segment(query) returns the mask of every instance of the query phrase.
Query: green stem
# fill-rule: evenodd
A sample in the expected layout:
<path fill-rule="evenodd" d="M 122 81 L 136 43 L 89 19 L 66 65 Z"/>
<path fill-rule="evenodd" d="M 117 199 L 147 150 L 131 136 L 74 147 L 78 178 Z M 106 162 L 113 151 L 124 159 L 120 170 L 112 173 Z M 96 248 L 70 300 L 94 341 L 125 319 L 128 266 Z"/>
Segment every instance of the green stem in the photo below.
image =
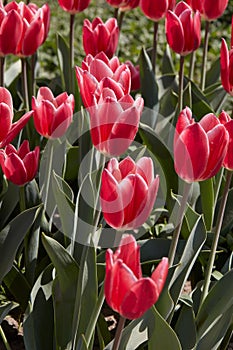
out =
<path fill-rule="evenodd" d="M 178 112 L 180 113 L 182 111 L 183 107 L 183 94 L 184 78 L 184 56 L 181 55 L 180 57 L 180 61 L 179 78 L 179 88 L 178 105 Z"/>
<path fill-rule="evenodd" d="M 156 67 L 157 51 L 157 44 L 158 28 L 158 22 L 156 22 L 158 21 L 154 22 L 154 29 L 153 40 L 153 44 L 152 57 L 151 59 L 152 63 L 152 67 L 155 74 L 156 74 Z"/>
<path fill-rule="evenodd" d="M 74 92 L 74 81 L 73 77 L 74 59 L 74 30 L 75 16 L 76 15 L 72 14 L 70 16 L 70 39 L 69 37 L 70 43 L 69 61 L 70 77 L 70 92 Z"/>
<path fill-rule="evenodd" d="M 4 84 L 4 69 L 5 57 L 0 57 L 0 86 L 2 86 L 3 88 Z"/>
<path fill-rule="evenodd" d="M 122 335 L 122 330 L 123 332 L 125 322 L 125 318 L 124 318 L 121 316 L 119 320 L 119 321 L 116 332 L 114 341 L 113 345 L 112 350 L 118 350 L 119 348 L 120 343 Z"/>
<path fill-rule="evenodd" d="M 114 13 L 114 18 L 118 19 L 118 17 L 119 9 L 117 8 L 115 8 Z"/>
<path fill-rule="evenodd" d="M 48 144 L 47 142 L 48 152 L 48 160 L 46 163 L 46 168 L 47 166 L 46 173 L 47 175 L 48 173 L 49 178 L 45 179 L 44 180 L 43 186 L 44 196 L 44 207 L 46 211 L 48 201 L 49 193 L 49 189 L 52 184 L 51 184 L 52 170 L 53 161 L 54 149 L 54 144 L 53 140 L 49 140 Z"/>
<path fill-rule="evenodd" d="M 208 294 L 209 287 L 211 282 L 211 277 L 215 259 L 218 243 L 224 215 L 226 205 L 228 196 L 228 192 L 230 187 L 232 176 L 232 171 L 227 170 L 226 181 L 222 198 L 218 214 L 215 230 L 212 243 L 210 254 L 206 271 L 202 295 L 200 305 L 200 307 Z"/>
<path fill-rule="evenodd" d="M 25 192 L 25 188 L 24 186 L 20 186 L 19 189 L 19 201 L 21 213 L 22 212 L 26 210 L 26 205 Z"/>
<path fill-rule="evenodd" d="M 8 342 L 4 332 L 0 324 L 0 334 L 1 336 L 6 349 L 9 350 L 11 350 L 11 348 Z"/>
<path fill-rule="evenodd" d="M 178 243 L 182 225 L 188 198 L 191 186 L 193 185 L 185 182 L 184 185 L 183 195 L 181 201 L 178 213 L 178 217 L 177 220 L 178 224 L 175 230 L 174 231 L 170 248 L 168 256 L 169 258 L 170 266 L 172 266 L 174 261 Z"/>
<path fill-rule="evenodd" d="M 206 21 L 205 30 L 204 44 L 203 53 L 202 61 L 201 78 L 201 86 L 200 86 L 202 91 L 204 91 L 205 87 L 206 73 L 206 69 L 207 55 L 208 51 L 209 35 L 210 22 L 208 21 Z"/>
<path fill-rule="evenodd" d="M 196 53 L 194 50 L 191 54 L 190 60 L 189 75 L 189 79 L 192 80 L 193 80 L 194 70 L 196 57 Z"/>
<path fill-rule="evenodd" d="M 29 102 L 28 91 L 27 70 L 27 63 L 26 58 L 21 58 L 22 66 L 22 77 L 23 85 L 24 101 L 26 110 L 29 111 Z"/>
<path fill-rule="evenodd" d="M 125 12 L 124 11 L 120 11 L 120 14 L 118 14 L 118 24 L 119 30 L 121 30 L 124 16 Z"/>

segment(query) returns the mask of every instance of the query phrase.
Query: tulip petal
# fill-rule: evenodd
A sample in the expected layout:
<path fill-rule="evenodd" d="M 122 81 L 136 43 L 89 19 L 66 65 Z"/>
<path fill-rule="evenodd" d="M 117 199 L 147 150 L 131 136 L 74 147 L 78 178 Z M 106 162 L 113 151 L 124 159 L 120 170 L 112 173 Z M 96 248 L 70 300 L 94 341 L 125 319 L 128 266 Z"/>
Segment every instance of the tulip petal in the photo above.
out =
<path fill-rule="evenodd" d="M 151 277 L 155 283 L 157 287 L 159 294 L 161 293 L 166 280 L 167 275 L 168 273 L 169 263 L 167 258 L 163 258 L 159 264 L 153 272 Z"/>
<path fill-rule="evenodd" d="M 203 9 L 205 17 L 206 18 L 209 20 L 213 20 L 216 19 L 222 15 L 226 8 L 228 4 L 228 0 L 216 0 L 214 4 L 214 7 L 212 1 L 203 1 Z"/>
<path fill-rule="evenodd" d="M 208 113 L 210 114 L 207 114 L 201 119 L 199 123 L 205 131 L 206 133 L 211 130 L 216 126 L 219 125 L 219 121 L 217 117 L 212 113 Z"/>
<path fill-rule="evenodd" d="M 10 109 L 8 105 L 2 102 L 1 104 L 0 102 L 0 126 L 1 124 L 0 133 L 0 142 L 4 140 L 8 134 L 11 128 L 12 124 L 12 114 Z"/>
<path fill-rule="evenodd" d="M 233 151 L 232 153 L 233 145 L 233 120 L 231 120 L 224 125 L 229 134 L 229 140 L 227 152 L 225 157 L 224 160 L 223 166 L 228 169 L 231 170 L 233 170 Z"/>
<path fill-rule="evenodd" d="M 229 53 L 227 45 L 224 39 L 222 39 L 221 51 L 220 56 L 221 74 L 221 81 L 224 88 L 227 92 L 231 92 L 232 89 L 229 82 Z"/>
<path fill-rule="evenodd" d="M 38 146 L 34 149 L 35 150 L 30 152 L 24 157 L 23 162 L 27 171 L 27 182 L 31 181 L 35 176 L 37 171 L 38 166 L 39 156 L 40 150 Z"/>
<path fill-rule="evenodd" d="M 27 172 L 22 160 L 21 160 L 17 154 L 13 153 L 10 153 L 5 160 L 4 165 L 4 173 L 8 179 L 12 182 L 17 185 L 24 185 L 27 181 Z"/>
<path fill-rule="evenodd" d="M 172 12 L 168 10 L 166 17 L 166 34 L 168 43 L 171 48 L 177 53 L 182 53 L 184 48 L 184 33 L 182 25 L 179 18 Z"/>
<path fill-rule="evenodd" d="M 154 171 L 153 162 L 151 158 L 147 157 L 142 157 L 137 161 L 136 172 L 141 175 L 144 179 L 148 186 L 151 184 L 154 179 Z"/>
<path fill-rule="evenodd" d="M 24 39 L 22 43 L 22 47 L 21 51 L 24 56 L 28 56 L 34 54 L 40 45 L 42 44 L 44 36 L 44 28 L 42 19 L 39 17 L 33 21 L 27 29 L 24 35 Z"/>
<path fill-rule="evenodd" d="M 23 31 L 23 23 L 21 18 L 17 11 L 13 10 L 9 12 L 8 13 L 1 23 L 0 42 L 0 52 L 4 54 L 4 55 L 11 54 L 16 54 L 16 50 L 21 36 Z"/>

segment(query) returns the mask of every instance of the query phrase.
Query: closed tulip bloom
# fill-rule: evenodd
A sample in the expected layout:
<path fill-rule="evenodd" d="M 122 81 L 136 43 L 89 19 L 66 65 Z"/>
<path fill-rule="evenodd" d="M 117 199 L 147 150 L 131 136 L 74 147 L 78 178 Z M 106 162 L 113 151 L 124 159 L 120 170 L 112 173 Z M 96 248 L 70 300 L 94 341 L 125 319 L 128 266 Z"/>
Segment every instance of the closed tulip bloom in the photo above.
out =
<path fill-rule="evenodd" d="M 0 150 L 0 164 L 2 168 L 3 172 L 8 180 L 15 184 L 20 186 L 24 185 L 29 182 L 35 177 L 38 167 L 40 149 L 37 147 L 32 151 L 30 151 L 29 146 L 29 142 L 25 139 L 18 150 L 18 152 L 13 145 L 7 145 L 4 150 Z"/>
<path fill-rule="evenodd" d="M 27 113 L 18 120 L 17 122 L 13 123 L 13 103 L 12 98 L 10 93 L 6 88 L 2 87 L 0 87 L 0 126 L 1 124 L 0 133 L 0 148 L 2 148 L 13 140 L 21 130 L 26 124 L 31 116 L 32 115 L 32 111 L 31 111 Z"/>
<path fill-rule="evenodd" d="M 224 111 L 223 110 L 219 116 L 219 118 L 220 122 L 224 125 L 229 135 L 229 141 L 228 143 L 227 150 L 223 163 L 223 167 L 227 168 L 227 169 L 232 171 L 233 169 L 233 121 L 228 114 Z"/>
<path fill-rule="evenodd" d="M 50 89 L 46 87 L 41 87 L 38 92 L 37 97 L 38 98 L 32 97 L 32 107 L 34 115 L 34 121 L 35 127 L 38 133 L 43 136 L 47 138 L 57 138 L 63 136 L 72 122 L 73 113 L 74 109 L 74 98 L 73 94 L 69 95 L 65 92 L 55 97 Z"/>
<path fill-rule="evenodd" d="M 226 42 L 223 38 L 222 41 L 220 57 L 221 77 L 221 81 L 224 89 L 231 95 L 233 96 L 233 35 L 231 35 L 231 48 L 229 51 Z M 233 28 L 233 16 L 232 18 L 232 28 Z M 232 29 L 232 33 L 233 33 L 233 29 Z"/>
<path fill-rule="evenodd" d="M 168 11 L 166 17 L 166 35 L 168 43 L 172 50 L 181 55 L 184 56 L 196 50 L 200 46 L 201 40 L 201 19 L 200 14 L 198 11 L 193 14 L 191 7 L 187 4 L 181 0 L 175 7 L 174 11 Z"/>
<path fill-rule="evenodd" d="M 114 55 L 118 45 L 119 35 L 119 28 L 117 24 L 117 20 L 114 18 L 109 18 L 105 23 L 98 17 L 91 22 L 87 19 L 84 20 L 83 33 L 83 45 L 86 55 L 90 54 L 95 56 L 102 51 L 110 58 Z"/>
<path fill-rule="evenodd" d="M 167 277 L 169 264 L 167 258 L 163 258 L 151 275 L 151 277 L 143 277 L 142 274 L 140 262 L 140 248 L 135 239 L 132 235 L 124 235 L 117 250 L 114 253 L 110 248 L 106 252 L 106 274 L 104 288 L 106 301 L 111 308 L 125 318 L 130 319 L 136 319 L 140 317 L 157 302 L 165 283 Z"/>
<path fill-rule="evenodd" d="M 136 162 L 128 156 L 119 163 L 115 157 L 111 159 L 102 174 L 100 197 L 102 210 L 105 221 L 112 227 L 118 230 L 132 230 L 138 228 L 146 221 L 152 210 L 156 198 L 159 185 L 159 178 L 158 174 L 154 179 L 154 171 L 152 159 L 148 157 L 143 157 Z"/>
<path fill-rule="evenodd" d="M 227 150 L 229 138 L 228 132 L 215 115 L 211 113 L 204 116 L 199 122 L 195 122 L 192 116 L 192 111 L 187 107 L 179 114 L 178 118 L 174 140 L 174 156 L 175 170 L 180 177 L 187 182 L 200 181 L 205 180 L 214 176 L 215 176 L 222 166 Z"/>
<path fill-rule="evenodd" d="M 127 4 L 120 6 L 120 11 L 122 11 L 122 12 L 131 10 L 139 6 L 140 0 L 128 0 Z"/>
<path fill-rule="evenodd" d="M 120 64 L 119 59 L 115 56 L 110 59 L 102 52 L 93 57 L 92 55 L 87 55 L 85 59 L 82 63 L 82 68 L 76 66 L 76 75 L 78 83 L 81 96 L 85 107 L 89 107 L 93 105 L 95 100 L 99 98 L 101 92 L 104 87 L 108 87 L 113 90 L 118 99 L 124 95 L 130 93 L 131 83 L 131 76 L 130 71 L 126 64 Z"/>
<path fill-rule="evenodd" d="M 88 109 L 90 116 L 90 129 L 93 145 L 102 153 L 109 157 L 122 155 L 125 152 L 133 141 L 137 133 L 141 114 L 143 109 L 144 103 L 143 99 L 139 97 L 135 100 L 129 95 L 124 95 L 118 100 L 114 92 L 114 91 L 108 88 L 103 88 L 99 101 L 92 107 Z"/>
<path fill-rule="evenodd" d="M 228 4 L 228 0 L 215 0 L 213 4 L 213 0 L 186 0 L 187 3 L 191 6 L 194 11 L 198 10 L 203 18 L 209 21 L 214 20 L 222 16 L 222 15 L 226 8 Z"/>
<path fill-rule="evenodd" d="M 116 8 L 118 8 L 122 7 L 127 6 L 127 5 L 130 0 L 106 0 L 108 4 Z"/>
<path fill-rule="evenodd" d="M 60 6 L 63 10 L 72 14 L 78 13 L 84 11 L 89 5 L 91 0 L 58 0 L 58 2 Z"/>
<path fill-rule="evenodd" d="M 173 10 L 175 6 L 175 0 L 140 0 L 140 7 L 142 11 L 145 15 L 148 18 L 154 21 L 158 21 L 166 16 L 167 11 L 169 10 Z"/>

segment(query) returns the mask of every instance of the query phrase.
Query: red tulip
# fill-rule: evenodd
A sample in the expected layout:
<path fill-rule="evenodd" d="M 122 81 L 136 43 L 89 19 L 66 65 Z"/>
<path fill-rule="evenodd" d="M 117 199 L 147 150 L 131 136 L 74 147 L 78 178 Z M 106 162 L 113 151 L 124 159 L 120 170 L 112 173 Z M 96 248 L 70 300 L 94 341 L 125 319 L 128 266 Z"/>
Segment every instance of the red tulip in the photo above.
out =
<path fill-rule="evenodd" d="M 186 0 L 187 3 L 191 6 L 194 11 L 198 10 L 203 18 L 209 21 L 219 18 L 222 15 L 226 8 L 228 4 L 228 0 L 215 0 L 213 4 L 213 0 Z"/>
<path fill-rule="evenodd" d="M 224 88 L 229 94 L 233 96 L 233 16 L 232 19 L 232 27 L 231 44 L 231 48 L 229 51 L 226 42 L 223 38 L 222 41 L 220 58 L 221 74 L 221 78 L 222 84 Z"/>
<path fill-rule="evenodd" d="M 13 145 L 7 145 L 4 150 L 0 150 L 0 164 L 5 175 L 7 179 L 17 185 L 21 186 L 31 181 L 35 177 L 38 167 L 39 156 L 40 150 L 38 146 L 31 153 L 29 147 L 29 142 L 25 139 L 18 150 L 18 152 Z"/>
<path fill-rule="evenodd" d="M 181 55 L 186 55 L 196 50 L 200 46 L 201 38 L 201 21 L 200 14 L 198 11 L 193 14 L 191 9 L 189 5 L 182 1 L 175 6 L 174 12 L 168 10 L 166 17 L 166 34 L 168 43 L 172 50 Z"/>
<path fill-rule="evenodd" d="M 159 185 L 159 179 L 158 174 L 154 179 L 154 171 L 152 159 L 144 156 L 135 163 L 129 156 L 118 163 L 117 159 L 113 158 L 111 159 L 102 174 L 100 197 L 102 211 L 106 222 L 112 227 L 118 230 L 128 230 L 135 229 L 142 225 L 147 219 L 151 212 L 156 198 Z"/>
<path fill-rule="evenodd" d="M 129 68 L 131 75 L 131 89 L 132 91 L 139 90 L 140 88 L 140 66 L 138 65 L 134 66 L 132 62 L 130 61 L 126 61 L 125 63 Z"/>
<path fill-rule="evenodd" d="M 140 248 L 135 239 L 132 235 L 124 235 L 121 241 L 118 249 L 114 253 L 110 248 L 106 252 L 106 273 L 104 289 L 106 300 L 109 306 L 125 318 L 132 319 L 136 319 L 140 317 L 156 303 L 161 293 L 167 277 L 169 264 L 167 258 L 163 258 L 150 277 L 142 277 L 142 274 L 140 262 Z"/>
<path fill-rule="evenodd" d="M 94 56 L 98 54 L 98 53 L 102 51 L 110 58 L 113 56 L 117 48 L 119 37 L 119 29 L 117 23 L 117 19 L 113 18 L 108 19 L 105 23 L 98 17 L 93 20 L 92 24 L 88 19 L 84 19 L 83 34 L 83 44 L 86 55 L 90 54 Z"/>
<path fill-rule="evenodd" d="M 145 16 L 154 21 L 158 21 L 163 18 L 164 18 L 168 10 L 173 10 L 175 6 L 175 0 L 140 0 L 140 7 Z"/>
<path fill-rule="evenodd" d="M 113 90 L 118 99 L 125 95 L 130 93 L 131 81 L 131 76 L 130 71 L 126 64 L 120 64 L 119 60 L 115 55 L 111 60 L 102 52 L 93 57 L 92 55 L 87 55 L 85 59 L 82 63 L 82 68 L 76 66 L 76 75 L 80 91 L 81 96 L 85 107 L 92 106 L 96 100 L 98 101 L 101 92 L 103 88 L 108 87 Z"/>
<path fill-rule="evenodd" d="M 131 10 L 139 6 L 140 0 L 128 0 L 127 4 L 120 6 L 120 10 L 123 12 L 126 11 Z"/>
<path fill-rule="evenodd" d="M 58 2 L 60 6 L 63 10 L 72 14 L 78 13 L 84 11 L 89 5 L 91 0 L 58 0 Z"/>
<path fill-rule="evenodd" d="M 227 148 L 227 150 L 223 163 L 223 167 L 227 168 L 229 170 L 233 170 L 233 121 L 228 114 L 224 111 L 223 110 L 219 116 L 219 118 L 220 122 L 224 125 L 229 135 L 229 140 Z"/>
<path fill-rule="evenodd" d="M 68 96 L 69 95 L 65 92 L 59 95 L 55 98 L 52 92 L 49 88 L 45 87 L 41 87 L 38 92 L 37 97 L 38 98 L 32 97 L 32 107 L 34 114 L 34 121 L 35 127 L 38 133 L 43 136 L 47 138 L 57 138 L 63 136 L 71 123 L 73 115 L 74 107 L 74 97 L 72 94 Z"/>
<path fill-rule="evenodd" d="M 49 30 L 50 20 L 50 7 L 46 4 L 39 8 L 31 2 L 28 6 L 22 2 L 16 3 L 14 0 L 5 6 L 2 10 L 2 14 L 4 13 L 5 18 L 4 18 L 1 26 L 2 30 L 0 38 L 0 51 L 4 54 L 12 53 L 21 57 L 29 56 L 35 53 L 39 46 L 42 45 L 46 38 Z M 9 34 L 13 41 L 9 40 Z M 15 20 L 16 25 L 13 24 Z"/>
<path fill-rule="evenodd" d="M 106 0 L 108 4 L 114 7 L 118 8 L 122 7 L 127 6 L 127 5 L 130 0 Z"/>
<path fill-rule="evenodd" d="M 125 152 L 133 141 L 137 133 L 141 114 L 143 109 L 144 101 L 140 96 L 135 100 L 129 95 L 124 95 L 118 99 L 115 94 L 114 91 L 108 88 L 103 88 L 99 101 L 92 107 L 88 109 L 90 116 L 90 129 L 93 145 L 101 152 L 109 157 L 122 155 Z"/>
<path fill-rule="evenodd" d="M 199 181 L 205 180 L 214 176 L 220 169 L 226 154 L 229 138 L 228 133 L 217 117 L 211 113 L 204 116 L 199 122 L 195 122 L 192 116 L 192 111 L 187 107 L 179 114 L 176 127 L 176 131 L 174 141 L 174 157 L 175 169 L 178 175 L 184 180 L 188 182 Z"/>
<path fill-rule="evenodd" d="M 13 105 L 12 98 L 10 93 L 6 88 L 2 87 L 0 87 L 0 122 L 1 126 L 0 131 L 0 148 L 4 147 L 13 140 L 24 126 L 25 126 L 32 114 L 32 111 L 28 112 L 15 123 L 12 124 L 13 118 Z"/>

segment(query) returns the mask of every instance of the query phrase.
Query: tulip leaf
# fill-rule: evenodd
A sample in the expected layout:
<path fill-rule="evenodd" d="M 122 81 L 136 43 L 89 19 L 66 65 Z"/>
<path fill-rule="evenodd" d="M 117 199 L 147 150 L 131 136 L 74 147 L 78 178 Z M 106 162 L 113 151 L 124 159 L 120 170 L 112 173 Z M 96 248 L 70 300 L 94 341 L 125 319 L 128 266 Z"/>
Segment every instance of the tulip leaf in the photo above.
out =
<path fill-rule="evenodd" d="M 17 304 L 12 302 L 7 302 L 1 305 L 0 306 L 0 325 L 4 319 L 8 314 L 10 310 L 11 310 L 17 306 Z"/>
<path fill-rule="evenodd" d="M 208 87 L 214 84 L 219 81 L 220 75 L 220 58 L 218 57 L 211 65 L 210 69 L 207 71 L 206 76 L 206 87 Z"/>
<path fill-rule="evenodd" d="M 218 114 L 220 113 L 225 102 L 228 96 L 226 91 L 225 91 L 221 85 L 217 84 L 215 84 L 217 85 L 206 90 L 205 91 L 205 95 L 209 103 L 217 115 Z"/>
<path fill-rule="evenodd" d="M 10 216 L 14 210 L 18 203 L 19 197 L 19 187 L 10 182 L 9 181 L 7 191 L 2 200 L 0 208 L 0 228 L 2 229 L 5 225 Z"/>
<path fill-rule="evenodd" d="M 70 81 L 70 74 L 69 61 L 70 63 L 69 56 L 69 49 L 68 45 L 63 37 L 59 34 L 57 34 L 57 53 L 60 71 L 60 74 L 62 81 L 63 90 L 68 91 L 70 91 L 71 82 Z"/>
<path fill-rule="evenodd" d="M 191 81 L 186 78 L 191 84 L 191 89 L 192 95 L 191 100 L 192 98 L 192 110 L 193 116 L 195 116 L 196 121 L 200 120 L 205 114 L 212 113 L 214 112 L 208 101 L 208 100 L 201 90 L 200 89 L 195 83 Z"/>
<path fill-rule="evenodd" d="M 224 215 L 223 221 L 221 229 L 221 235 L 226 236 L 226 235 L 231 229 L 233 225 L 233 218 L 232 214 L 233 210 L 233 188 L 231 188 L 228 193 L 228 196 L 225 210 Z M 217 201 L 215 213 L 214 223 L 216 222 L 217 216 L 217 215 L 219 211 L 221 200 L 223 198 L 219 198 L 219 200 Z"/>
<path fill-rule="evenodd" d="M 21 213 L 17 216 L 11 221 L 9 223 L 0 233 L 0 254 L 1 258 L 0 271 L 0 282 L 4 277 L 10 270 L 13 264 L 17 250 L 19 247 L 27 232 L 33 223 L 41 208 L 41 207 L 37 206 L 27 210 Z"/>
<path fill-rule="evenodd" d="M 45 248 L 56 270 L 57 275 L 54 280 L 52 289 L 54 310 L 55 334 L 57 348 L 64 349 L 72 342 L 72 327 L 74 316 L 74 310 L 79 271 L 79 268 L 76 262 L 64 247 L 52 238 L 44 235 L 42 235 L 42 241 Z"/>
<path fill-rule="evenodd" d="M 182 346 L 182 349 L 185 349 L 190 350 L 195 348 L 196 342 L 196 334 L 195 317 L 192 305 L 188 305 L 187 303 L 183 303 L 178 319 L 175 326 L 175 330 L 176 334 L 177 334 Z"/>
<path fill-rule="evenodd" d="M 84 335 L 82 334 L 78 340 L 76 347 L 75 346 L 74 350 L 88 350 L 88 348 Z"/>
<path fill-rule="evenodd" d="M 202 212 L 204 216 L 205 226 L 206 224 L 207 231 L 211 231 L 212 229 L 213 220 L 215 207 L 214 192 L 213 183 L 213 179 L 208 179 L 200 182 L 200 190 L 201 202 Z"/>
<path fill-rule="evenodd" d="M 74 146 L 69 148 L 67 155 L 66 164 L 65 176 L 64 177 L 66 181 L 75 181 L 78 177 L 78 164 L 75 168 L 74 165 L 77 161 L 79 153 L 79 148 L 78 146 Z"/>
<path fill-rule="evenodd" d="M 168 74 L 175 73 L 175 71 L 171 55 L 171 53 L 169 45 L 166 45 L 166 48 L 164 54 L 163 52 L 162 67 L 162 73 L 163 75 Z"/>

